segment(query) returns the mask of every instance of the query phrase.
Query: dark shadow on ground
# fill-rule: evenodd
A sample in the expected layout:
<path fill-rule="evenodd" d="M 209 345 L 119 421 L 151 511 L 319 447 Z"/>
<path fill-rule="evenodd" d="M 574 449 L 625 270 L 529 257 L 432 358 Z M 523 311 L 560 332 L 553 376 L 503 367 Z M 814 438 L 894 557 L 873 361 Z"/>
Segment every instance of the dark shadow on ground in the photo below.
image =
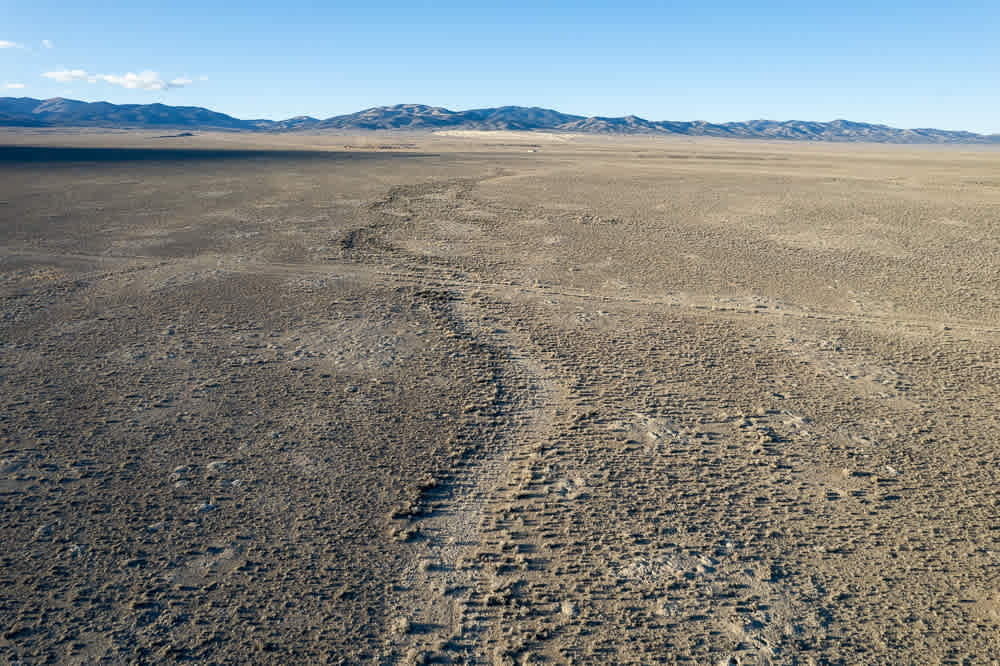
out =
<path fill-rule="evenodd" d="M 218 160 L 245 161 L 289 160 L 300 161 L 305 160 L 352 161 L 370 159 L 429 157 L 434 155 L 419 153 L 298 150 L 236 149 L 155 148 L 13 146 L 0 146 L 0 166 L 25 164 L 67 163 L 154 162 L 172 162 Z"/>

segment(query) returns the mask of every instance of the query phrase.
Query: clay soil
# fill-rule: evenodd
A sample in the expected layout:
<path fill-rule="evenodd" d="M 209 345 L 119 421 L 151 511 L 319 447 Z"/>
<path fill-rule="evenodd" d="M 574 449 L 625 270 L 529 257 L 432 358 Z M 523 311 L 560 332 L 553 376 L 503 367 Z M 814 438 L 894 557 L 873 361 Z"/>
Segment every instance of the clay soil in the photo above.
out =
<path fill-rule="evenodd" d="M 6 133 L 0 153 L 0 660 L 7 663 L 418 663 L 967 664 L 1000 660 L 1000 151 L 470 133 L 441 136 L 295 136 Z"/>

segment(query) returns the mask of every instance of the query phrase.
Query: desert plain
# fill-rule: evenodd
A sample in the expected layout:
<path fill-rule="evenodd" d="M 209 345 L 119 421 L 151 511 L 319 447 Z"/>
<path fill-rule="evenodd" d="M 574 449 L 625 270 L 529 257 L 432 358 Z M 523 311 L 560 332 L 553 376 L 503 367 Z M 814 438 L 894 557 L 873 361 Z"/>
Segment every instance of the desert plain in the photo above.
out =
<path fill-rule="evenodd" d="M 403 663 L 980 664 L 1000 661 L 1000 152 L 996 149 L 459 132 L 430 135 L 310 135 L 9 132 L 0 133 L 0 657 L 4 663 Z"/>

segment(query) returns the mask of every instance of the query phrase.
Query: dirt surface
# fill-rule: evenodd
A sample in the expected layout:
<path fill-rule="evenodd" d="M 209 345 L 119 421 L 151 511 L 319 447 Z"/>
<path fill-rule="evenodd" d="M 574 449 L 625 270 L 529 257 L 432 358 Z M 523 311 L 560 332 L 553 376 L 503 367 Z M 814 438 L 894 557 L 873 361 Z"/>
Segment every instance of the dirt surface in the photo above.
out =
<path fill-rule="evenodd" d="M 143 133 L 37 133 L 0 136 L 0 661 L 10 663 L 674 663 L 720 664 L 989 663 L 1000 659 L 1000 421 L 1000 151 L 679 140 L 619 140 L 510 133 L 400 137 L 202 135 L 161 139 Z"/>

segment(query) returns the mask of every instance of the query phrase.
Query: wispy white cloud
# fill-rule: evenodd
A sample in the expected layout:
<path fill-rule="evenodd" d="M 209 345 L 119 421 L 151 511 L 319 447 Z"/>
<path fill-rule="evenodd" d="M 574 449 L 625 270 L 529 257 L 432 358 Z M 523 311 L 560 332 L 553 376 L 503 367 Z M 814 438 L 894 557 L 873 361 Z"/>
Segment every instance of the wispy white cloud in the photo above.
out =
<path fill-rule="evenodd" d="M 74 70 L 62 70 L 47 72 L 43 74 L 44 77 L 52 79 L 59 82 L 68 82 L 86 80 L 94 83 L 96 79 L 87 74 L 85 70 L 76 69 Z"/>
<path fill-rule="evenodd" d="M 0 49 L 17 48 L 24 48 L 21 44 L 11 41 L 4 40 L 0 40 Z"/>
<path fill-rule="evenodd" d="M 4 87 L 7 89 L 21 89 L 25 88 L 25 84 L 21 83 L 6 83 Z"/>
<path fill-rule="evenodd" d="M 118 85 L 128 89 L 159 90 L 165 90 L 170 87 L 173 87 L 170 82 L 163 80 L 157 72 L 150 70 L 146 70 L 139 73 L 129 72 L 123 75 L 97 75 L 97 79 L 114 85 Z"/>
<path fill-rule="evenodd" d="M 51 49 L 55 47 L 52 41 L 47 39 L 43 39 L 41 43 L 42 43 L 43 47 L 47 49 Z"/>
<path fill-rule="evenodd" d="M 139 73 L 131 72 L 122 75 L 110 74 L 89 74 L 85 70 L 76 69 L 72 70 L 61 70 L 43 73 L 43 76 L 60 82 L 85 81 L 92 83 L 102 82 L 120 86 L 128 89 L 147 90 L 164 90 L 183 87 L 194 83 L 193 79 L 182 77 L 166 80 L 157 72 L 150 70 L 145 70 Z"/>

